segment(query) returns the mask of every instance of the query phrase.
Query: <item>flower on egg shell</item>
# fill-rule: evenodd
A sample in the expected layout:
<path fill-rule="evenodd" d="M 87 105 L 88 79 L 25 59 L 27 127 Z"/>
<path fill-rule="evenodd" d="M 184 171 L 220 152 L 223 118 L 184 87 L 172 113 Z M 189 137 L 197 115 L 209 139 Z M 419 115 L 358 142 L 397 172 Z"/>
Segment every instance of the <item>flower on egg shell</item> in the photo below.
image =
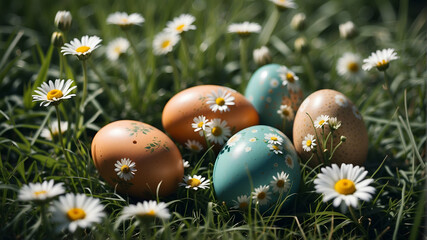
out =
<path fill-rule="evenodd" d="M 227 121 L 216 118 L 207 123 L 208 128 L 206 130 L 207 134 L 206 136 L 208 140 L 208 141 L 222 145 L 228 138 L 231 134 L 231 131 L 229 126 L 227 126 Z"/>
<path fill-rule="evenodd" d="M 230 208 L 234 209 L 238 209 L 243 211 L 247 210 L 249 205 L 250 199 L 250 197 L 246 195 L 242 195 L 237 197 L 237 201 L 235 200 L 233 200 L 234 206 Z"/>
<path fill-rule="evenodd" d="M 200 175 L 192 175 L 194 176 L 189 175 L 187 177 L 186 175 L 183 179 L 184 182 L 179 183 L 179 186 L 182 186 L 188 189 L 198 190 L 199 189 L 205 189 L 209 188 L 210 180 L 208 179 L 206 179 Z"/>
<path fill-rule="evenodd" d="M 234 103 L 235 98 L 231 95 L 231 93 L 226 90 L 220 89 L 219 88 L 217 92 L 213 91 L 212 92 L 212 93 L 207 96 L 207 100 L 206 102 L 210 107 L 210 109 L 215 113 L 218 109 L 221 113 L 224 112 L 230 111 L 230 106 L 235 105 L 235 101 Z"/>
<path fill-rule="evenodd" d="M 268 144 L 267 147 L 276 154 L 283 154 L 282 147 L 282 145 L 272 144 Z"/>
<path fill-rule="evenodd" d="M 314 135 L 309 134 L 308 133 L 306 137 L 305 135 L 303 142 L 302 140 L 302 146 L 304 150 L 305 151 L 309 152 L 314 149 L 314 148 L 317 144 L 316 143 L 316 138 L 315 140 Z"/>
<path fill-rule="evenodd" d="M 289 188 L 290 187 L 289 174 L 288 174 L 283 171 L 279 173 L 277 173 L 277 178 L 276 176 L 272 176 L 273 180 L 270 182 L 270 186 L 274 192 L 281 194 L 287 191 Z"/>
<path fill-rule="evenodd" d="M 322 128 L 323 126 L 328 124 L 329 116 L 327 115 L 320 115 L 322 116 L 318 116 L 314 122 L 314 126 L 317 128 Z"/>
<path fill-rule="evenodd" d="M 61 47 L 61 53 L 63 53 L 63 55 L 69 55 L 69 54 L 77 56 L 80 60 L 85 60 L 89 58 L 92 52 L 96 49 L 101 46 L 100 43 L 103 40 L 96 36 L 93 36 L 89 37 L 88 35 L 81 37 L 81 40 L 77 39 L 79 38 L 75 38 L 69 43 L 65 43 L 63 47 Z"/>
<path fill-rule="evenodd" d="M 344 95 L 338 94 L 334 96 L 335 100 L 335 103 L 339 105 L 341 107 L 346 107 L 348 106 L 348 102 L 347 98 Z"/>
<path fill-rule="evenodd" d="M 283 138 L 276 134 L 272 133 L 268 133 L 264 134 L 265 141 L 266 139 L 268 143 L 271 144 L 281 145 L 283 141 Z"/>
<path fill-rule="evenodd" d="M 240 139 L 241 138 L 241 134 L 237 134 L 233 136 L 227 141 L 227 145 L 230 146 L 232 146 L 236 144 L 236 141 L 237 143 Z"/>
<path fill-rule="evenodd" d="M 362 115 L 361 114 L 357 108 L 357 107 L 353 105 L 352 107 L 352 111 L 355 117 L 360 120 L 362 119 Z"/>
<path fill-rule="evenodd" d="M 204 115 L 200 115 L 200 116 L 193 118 L 192 128 L 194 128 L 194 132 L 199 132 L 199 135 L 202 136 L 203 136 L 207 126 L 208 120 Z"/>
<path fill-rule="evenodd" d="M 187 140 L 187 142 L 185 144 L 186 148 L 196 153 L 201 152 L 199 151 L 203 150 L 203 147 L 201 143 L 195 140 Z"/>
<path fill-rule="evenodd" d="M 295 92 L 299 91 L 300 89 L 299 85 L 297 83 L 299 79 L 299 77 L 292 71 L 285 66 L 282 66 L 277 70 L 284 86 L 287 86 L 287 88 Z"/>
<path fill-rule="evenodd" d="M 115 170 L 118 176 L 126 181 L 131 180 L 134 176 L 136 171 L 137 171 L 135 162 L 132 161 L 128 158 L 122 158 L 121 160 L 116 162 L 115 165 Z"/>
<path fill-rule="evenodd" d="M 255 187 L 254 192 L 252 192 L 252 198 L 255 202 L 257 204 L 260 206 L 268 204 L 268 202 L 271 198 L 271 193 L 269 190 L 269 186 L 267 185 L 263 185 L 256 188 Z"/>

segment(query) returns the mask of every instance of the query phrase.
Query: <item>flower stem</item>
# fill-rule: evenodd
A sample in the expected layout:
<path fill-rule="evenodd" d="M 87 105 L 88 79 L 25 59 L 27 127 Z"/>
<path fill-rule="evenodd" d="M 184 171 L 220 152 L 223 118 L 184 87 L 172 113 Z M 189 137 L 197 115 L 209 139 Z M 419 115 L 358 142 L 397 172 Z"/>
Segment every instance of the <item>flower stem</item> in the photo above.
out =
<path fill-rule="evenodd" d="M 172 53 L 169 53 L 168 56 L 169 61 L 172 66 L 173 70 L 174 83 L 174 87 L 175 93 L 178 93 L 180 90 L 180 83 L 178 71 L 175 60 L 173 57 Z"/>
<path fill-rule="evenodd" d="M 308 89 L 313 90 L 317 89 L 316 82 L 316 80 L 314 70 L 311 62 L 307 54 L 303 54 L 303 59 L 304 67 L 308 75 L 308 80 L 309 80 L 307 84 Z"/>
<path fill-rule="evenodd" d="M 280 16 L 280 12 L 276 7 L 271 14 L 265 25 L 265 26 L 259 36 L 259 45 L 262 46 L 266 45 L 270 38 L 279 20 Z"/>
<path fill-rule="evenodd" d="M 185 33 L 181 34 L 181 45 L 184 58 L 184 62 L 182 70 L 182 75 L 183 79 L 186 79 L 188 77 L 188 73 L 190 68 L 190 61 L 189 50 L 188 45 L 184 34 Z"/>
<path fill-rule="evenodd" d="M 64 67 L 64 56 L 61 54 L 60 49 L 61 48 L 58 48 L 59 58 L 59 63 L 60 67 L 59 72 L 59 77 L 60 79 L 64 78 L 62 77 L 63 75 L 64 69 L 63 71 Z"/>
<path fill-rule="evenodd" d="M 62 151 L 67 162 L 67 164 L 70 170 L 70 161 L 68 157 L 67 152 L 66 152 L 64 143 L 62 134 L 61 125 L 61 120 L 60 113 L 58 105 L 55 105 L 55 108 L 57 117 L 58 131 L 58 135 L 59 141 L 61 145 Z"/>
<path fill-rule="evenodd" d="M 352 207 L 350 206 L 349 205 L 349 210 L 354 222 L 364 235 L 367 240 L 368 235 L 367 231 L 364 228 L 359 222 L 356 216 Z"/>
<path fill-rule="evenodd" d="M 246 43 L 247 39 L 244 37 L 240 39 L 240 57 L 241 75 L 241 80 L 242 78 L 241 85 L 241 91 L 242 93 L 245 89 L 248 81 L 247 76 L 248 67 L 247 66 L 247 54 Z"/>
<path fill-rule="evenodd" d="M 138 63 L 140 72 L 140 74 L 142 81 L 142 87 L 145 87 L 145 80 L 143 70 L 145 66 L 143 65 L 142 61 L 139 56 L 136 46 L 132 40 L 128 31 L 129 30 L 122 30 L 125 32 L 126 38 L 127 38 L 129 42 L 131 47 L 134 54 L 134 57 Z M 131 91 L 131 95 L 134 97 L 132 98 L 137 98 L 139 90 L 138 78 L 130 78 L 133 79 L 131 85 L 132 90 Z"/>
<path fill-rule="evenodd" d="M 386 75 L 386 71 L 382 71 L 384 72 L 385 90 L 386 90 L 388 94 L 391 99 L 394 106 L 398 111 L 398 112 L 402 117 L 404 116 L 401 111 L 395 100 L 395 97 L 394 99 L 392 92 L 391 94 L 390 86 L 387 74 Z"/>
<path fill-rule="evenodd" d="M 88 93 L 87 92 L 87 67 L 85 59 L 83 62 L 82 60 L 83 74 L 83 78 L 84 76 L 83 83 L 83 95 L 80 104 L 80 109 L 79 109 L 82 114 L 84 111 L 85 101 Z"/>

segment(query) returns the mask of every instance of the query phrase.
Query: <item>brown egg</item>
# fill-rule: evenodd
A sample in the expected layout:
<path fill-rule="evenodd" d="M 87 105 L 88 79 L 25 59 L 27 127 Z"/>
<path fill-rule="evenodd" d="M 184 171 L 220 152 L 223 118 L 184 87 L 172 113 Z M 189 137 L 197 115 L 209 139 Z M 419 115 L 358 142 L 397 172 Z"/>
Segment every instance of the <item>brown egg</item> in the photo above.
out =
<path fill-rule="evenodd" d="M 232 89 L 225 87 L 213 85 L 202 85 L 183 90 L 170 99 L 163 110 L 162 119 L 162 123 L 165 130 L 173 139 L 182 144 L 189 140 L 195 140 L 204 145 L 206 141 L 199 133 L 194 131 L 192 124 L 194 118 L 203 115 L 210 120 L 217 118 L 226 121 L 227 125 L 230 129 L 231 133 L 228 137 L 230 137 L 235 133 L 249 126 L 257 125 L 259 121 L 258 113 L 253 106 L 243 95 Z M 209 95 L 217 94 L 220 91 L 228 93 L 234 98 L 234 105 L 228 105 L 228 111 L 222 111 L 218 110 L 214 112 L 208 103 Z"/>
<path fill-rule="evenodd" d="M 182 157 L 178 149 L 171 139 L 165 134 L 159 130 L 147 124 L 141 122 L 129 120 L 120 120 L 109 124 L 100 129 L 95 136 L 91 144 L 92 157 L 101 177 L 103 178 L 120 193 L 126 193 L 133 197 L 145 199 L 155 197 L 157 188 L 160 183 L 159 192 L 159 196 L 165 196 L 174 192 L 182 180 L 184 171 Z M 123 167 L 120 163 L 122 159 L 128 159 L 132 162 L 125 163 Z"/>
<path fill-rule="evenodd" d="M 362 117 L 355 105 L 343 94 L 334 90 L 324 89 L 313 93 L 303 101 L 295 117 L 293 132 L 293 142 L 298 153 L 303 161 L 307 161 L 312 154 L 312 151 L 304 151 L 303 146 L 304 137 L 310 134 L 316 136 L 312 122 L 307 114 L 309 114 L 314 122 L 319 115 L 327 115 L 330 117 L 335 117 L 341 122 L 341 126 L 334 132 L 333 149 L 339 142 L 341 136 L 345 136 L 346 140 L 336 151 L 333 156 L 331 163 L 351 163 L 357 165 L 362 165 L 366 160 L 368 148 L 368 134 Z M 317 165 L 323 159 L 318 159 L 317 154 L 310 162 L 311 167 Z M 321 139 L 318 139 L 316 140 L 318 153 L 321 153 Z M 325 137 L 329 133 L 330 129 L 328 125 L 325 125 Z M 321 137 L 321 128 L 317 128 L 317 134 L 319 138 Z M 331 147 L 326 148 L 331 152 Z"/>

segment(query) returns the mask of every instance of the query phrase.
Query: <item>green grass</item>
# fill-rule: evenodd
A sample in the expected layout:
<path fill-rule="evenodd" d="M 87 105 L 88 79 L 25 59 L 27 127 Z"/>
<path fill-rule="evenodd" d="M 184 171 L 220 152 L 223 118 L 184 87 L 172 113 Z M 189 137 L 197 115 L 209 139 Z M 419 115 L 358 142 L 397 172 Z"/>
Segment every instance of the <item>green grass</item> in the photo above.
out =
<path fill-rule="evenodd" d="M 321 239 L 420 239 L 425 230 L 426 172 L 425 160 L 426 140 L 426 11 L 423 1 L 298 1 L 299 9 L 282 12 L 267 44 L 272 54 L 273 62 L 292 67 L 301 79 L 305 96 L 318 89 L 327 88 L 338 90 L 350 98 L 361 111 L 367 127 L 370 140 L 368 158 L 365 164 L 377 190 L 372 201 L 364 203 L 356 213 L 358 222 L 349 214 L 341 213 L 329 203 L 323 203 L 320 195 L 315 193 L 313 181 L 319 169 L 312 169 L 302 163 L 302 185 L 292 204 L 282 211 L 271 216 L 253 212 L 249 215 L 229 210 L 216 199 L 212 188 L 192 194 L 181 188 L 177 193 L 159 200 L 170 203 L 169 209 L 173 216 L 169 221 L 154 223 L 149 231 L 141 231 L 138 226 L 129 221 L 114 227 L 121 208 L 137 201 L 125 195 L 118 195 L 97 173 L 90 154 L 91 139 L 100 128 L 110 122 L 122 119 L 132 119 L 144 122 L 161 129 L 161 113 L 166 102 L 175 94 L 172 68 L 167 56 L 154 56 L 151 46 L 154 36 L 164 28 L 167 21 L 183 13 L 195 15 L 197 30 L 185 34 L 188 52 L 178 43 L 173 53 L 183 89 L 200 84 L 217 84 L 241 90 L 239 37 L 227 33 L 227 26 L 232 22 L 253 21 L 264 27 L 275 8 L 267 1 L 79 1 L 22 1 L 4 2 L 0 3 L 0 152 L 0 202 L 0 236 L 5 239 L 45 239 L 49 238 L 116 239 L 133 239 L 142 234 L 146 237 L 169 239 L 272 239 L 276 238 Z M 50 46 L 50 37 L 55 28 L 53 20 L 57 10 L 70 10 L 73 17 L 72 29 L 66 35 L 67 41 L 86 35 L 96 35 L 102 38 L 104 48 L 114 37 L 125 36 L 119 27 L 106 24 L 107 15 L 115 11 L 138 12 L 145 17 L 143 26 L 130 28 L 129 35 L 135 44 L 137 55 L 131 49 L 114 64 L 105 57 L 105 48 L 96 49 L 88 63 L 89 93 L 84 110 L 81 129 L 72 128 L 64 135 L 69 163 L 65 158 L 58 141 L 45 140 L 40 135 L 42 129 L 57 118 L 53 107 L 43 108 L 32 102 L 33 90 L 49 79 L 59 78 L 61 74 L 58 49 Z M 84 193 L 101 199 L 108 217 L 93 230 L 80 231 L 76 236 L 65 234 L 54 235 L 41 224 L 40 209 L 17 199 L 17 192 L 23 184 L 48 180 L 64 182 L 67 192 Z M 384 48 L 395 48 L 400 58 L 392 63 L 387 71 L 392 95 L 402 114 L 398 114 L 389 95 L 383 88 L 383 75 L 377 71 L 370 71 L 359 81 L 345 80 L 337 74 L 335 66 L 338 58 L 346 51 L 355 51 L 365 58 L 373 51 Z M 183 159 L 191 159 L 192 168 L 200 161 L 200 168 L 185 170 L 206 176 L 212 176 L 214 158 L 210 155 L 193 155 L 180 145 Z M 78 89 L 82 89 L 83 75 L 81 64 L 75 57 L 66 56 L 61 78 L 77 80 Z M 63 103 L 59 107 L 62 119 L 77 124 L 79 102 L 82 94 L 77 90 L 77 97 Z M 339 38 L 338 25 L 350 19 L 358 26 L 359 34 L 352 42 Z M 258 68 L 251 57 L 253 49 L 260 47 L 261 37 L 255 34 L 247 40 L 248 69 L 250 74 Z M 304 12 L 307 17 L 307 28 L 302 34 L 292 29 L 289 23 L 296 12 Z M 294 51 L 294 39 L 304 35 L 310 44 L 309 58 Z M 310 88 L 307 81 L 311 77 L 315 78 L 314 86 Z"/>

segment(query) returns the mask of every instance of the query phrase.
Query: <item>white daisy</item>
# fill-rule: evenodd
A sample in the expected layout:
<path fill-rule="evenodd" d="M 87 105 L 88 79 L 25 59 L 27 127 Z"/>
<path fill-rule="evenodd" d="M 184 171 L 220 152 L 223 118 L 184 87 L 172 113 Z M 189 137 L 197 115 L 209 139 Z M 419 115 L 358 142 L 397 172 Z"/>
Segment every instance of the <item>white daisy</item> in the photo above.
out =
<path fill-rule="evenodd" d="M 276 154 L 283 154 L 283 153 L 282 149 L 283 150 L 281 145 L 273 144 L 268 144 L 267 147 Z"/>
<path fill-rule="evenodd" d="M 170 32 L 177 34 L 179 34 L 183 32 L 196 29 L 196 26 L 192 25 L 194 23 L 195 19 L 195 17 L 189 14 L 181 14 L 180 16 L 175 18 L 171 21 L 167 22 L 167 27 L 166 25 L 165 31 Z"/>
<path fill-rule="evenodd" d="M 329 116 L 327 115 L 320 115 L 322 116 L 318 116 L 314 122 L 314 126 L 317 128 L 319 128 L 323 127 L 323 126 L 328 124 Z"/>
<path fill-rule="evenodd" d="M 182 158 L 183 163 L 183 167 L 186 168 L 190 167 L 190 165 L 189 161 L 187 161 L 183 159 Z"/>
<path fill-rule="evenodd" d="M 158 219 L 168 220 L 171 216 L 167 207 L 167 203 L 161 202 L 157 203 L 156 201 L 151 200 L 149 201 L 144 201 L 143 203 L 139 202 L 135 205 L 131 203 L 129 206 L 125 206 L 122 210 L 118 221 L 120 222 L 124 220 L 129 220 L 135 217 L 139 221 L 152 221 L 157 218 Z"/>
<path fill-rule="evenodd" d="M 195 140 L 187 140 L 187 142 L 185 144 L 186 148 L 192 151 L 197 153 L 201 151 L 202 149 L 203 151 L 203 147 L 202 144 Z"/>
<path fill-rule="evenodd" d="M 194 176 L 188 175 L 183 178 L 184 183 L 179 183 L 179 185 L 184 187 L 186 188 L 190 188 L 194 190 L 202 189 L 206 189 L 209 188 L 210 180 L 208 179 L 205 180 L 205 177 L 203 177 L 200 175 L 192 175 Z"/>
<path fill-rule="evenodd" d="M 18 195 L 18 199 L 22 201 L 27 201 L 42 202 L 53 198 L 66 192 L 63 186 L 63 183 L 54 184 L 54 180 L 49 180 L 51 181 L 45 181 L 41 183 L 30 183 L 27 185 L 23 185 L 19 191 Z"/>
<path fill-rule="evenodd" d="M 255 63 L 260 66 L 267 64 L 272 62 L 272 58 L 269 49 L 265 46 L 263 46 L 257 49 L 254 49 L 253 54 L 253 58 Z"/>
<path fill-rule="evenodd" d="M 315 140 L 314 135 L 309 134 L 308 133 L 306 137 L 305 135 L 303 142 L 302 140 L 302 146 L 304 150 L 305 151 L 309 152 L 314 149 L 314 148 L 317 144 L 316 143 L 316 138 Z"/>
<path fill-rule="evenodd" d="M 256 142 L 257 139 L 254 137 L 252 138 L 251 139 L 250 137 L 249 142 Z"/>
<path fill-rule="evenodd" d="M 276 134 L 270 133 L 266 133 L 268 134 L 264 134 L 264 137 L 270 145 L 271 144 L 281 145 L 283 141 L 283 138 Z"/>
<path fill-rule="evenodd" d="M 99 47 L 102 40 L 98 37 L 97 36 L 93 36 L 89 37 L 88 35 L 84 36 L 83 36 L 81 40 L 80 40 L 76 38 L 69 43 L 65 43 L 63 47 L 61 47 L 61 52 L 65 55 L 72 54 L 70 55 L 75 55 L 81 60 L 86 60 L 91 55 L 92 51 L 93 51 Z"/>
<path fill-rule="evenodd" d="M 350 39 L 354 38 L 357 34 L 357 31 L 355 26 L 353 22 L 351 21 L 346 21 L 348 22 L 339 25 L 339 30 L 341 38 L 346 39 Z"/>
<path fill-rule="evenodd" d="M 255 203 L 260 205 L 260 206 L 268 204 L 268 201 L 271 199 L 269 190 L 269 186 L 265 185 L 263 185 L 259 187 L 254 189 L 254 192 L 252 192 L 252 199 L 254 199 Z"/>
<path fill-rule="evenodd" d="M 368 71 L 375 67 L 377 67 L 377 69 L 381 71 L 385 71 L 388 67 L 390 62 L 399 58 L 396 53 L 394 49 L 390 48 L 389 49 L 377 50 L 374 54 L 374 51 L 368 58 L 363 60 L 363 67 L 362 65 L 363 70 Z"/>
<path fill-rule="evenodd" d="M 240 23 L 234 23 L 229 25 L 228 28 L 228 32 L 231 33 L 237 33 L 239 36 L 244 37 L 251 35 L 251 33 L 259 33 L 261 30 L 261 26 L 257 23 L 253 23 L 245 21 L 246 22 Z"/>
<path fill-rule="evenodd" d="M 233 135 L 227 142 L 227 145 L 230 146 L 234 146 L 236 143 L 237 142 L 240 140 L 241 136 L 241 134 L 235 134 L 237 135 Z"/>
<path fill-rule="evenodd" d="M 231 131 L 229 127 L 227 125 L 227 121 L 216 118 L 211 121 L 207 124 L 209 128 L 207 130 L 207 139 L 211 142 L 216 143 L 222 145 L 228 137 L 232 136 L 231 135 Z"/>
<path fill-rule="evenodd" d="M 206 129 L 207 124 L 208 120 L 204 115 L 200 115 L 200 116 L 193 118 L 192 128 L 194 128 L 194 132 L 199 132 L 200 136 L 203 136 Z"/>
<path fill-rule="evenodd" d="M 71 86 L 74 80 L 68 79 L 65 83 L 65 80 L 56 79 L 54 83 L 51 79 L 48 83 L 45 82 L 39 87 L 35 91 L 36 95 L 32 95 L 34 101 L 41 101 L 40 106 L 48 106 L 52 103 L 53 104 L 59 104 L 62 100 L 66 99 L 70 99 L 72 97 L 76 96 L 76 94 L 70 94 L 70 92 L 78 86 Z"/>
<path fill-rule="evenodd" d="M 180 38 L 180 36 L 174 33 L 166 32 L 159 32 L 155 37 L 153 43 L 153 50 L 155 55 L 164 55 L 172 51 L 174 46 L 179 42 Z"/>
<path fill-rule="evenodd" d="M 44 128 L 41 132 L 40 136 L 48 140 L 52 140 L 57 137 L 59 133 L 58 123 L 57 121 L 53 121 L 48 128 Z M 63 133 L 67 131 L 68 129 L 68 122 L 62 121 L 60 123 L 61 133 Z"/>
<path fill-rule="evenodd" d="M 71 25 L 72 21 L 72 16 L 70 12 L 68 11 L 58 11 L 56 14 L 54 22 L 57 27 L 61 30 L 64 31 L 68 31 Z"/>
<path fill-rule="evenodd" d="M 364 73 L 361 69 L 361 57 L 357 54 L 347 52 L 345 53 L 344 53 L 342 57 L 338 59 L 336 69 L 337 69 L 337 73 L 347 79 L 356 79 L 362 77 Z"/>
<path fill-rule="evenodd" d="M 134 176 L 136 171 L 137 171 L 135 162 L 133 162 L 128 158 L 122 158 L 121 160 L 116 162 L 115 165 L 115 170 L 120 178 L 125 180 L 126 181 L 131 180 Z"/>
<path fill-rule="evenodd" d="M 291 106 L 285 105 L 281 105 L 278 111 L 277 112 L 280 116 L 282 119 L 286 119 L 286 120 L 290 121 L 294 119 L 294 112 Z"/>
<path fill-rule="evenodd" d="M 362 115 L 361 114 L 357 108 L 357 107 L 353 105 L 352 107 L 352 111 L 355 117 L 360 120 L 362 119 Z"/>
<path fill-rule="evenodd" d="M 52 214 L 52 220 L 55 224 L 57 230 L 61 231 L 67 228 L 70 232 L 74 232 L 78 228 L 86 228 L 91 226 L 96 223 L 101 223 L 103 217 L 105 217 L 105 213 L 103 211 L 104 208 L 99 199 L 95 198 L 89 197 L 83 194 L 77 194 L 69 193 L 64 196 L 60 196 L 59 200 L 55 201 L 49 209 Z"/>
<path fill-rule="evenodd" d="M 272 88 L 277 88 L 279 85 L 279 81 L 277 79 L 273 78 L 272 80 L 271 78 L 270 85 Z"/>
<path fill-rule="evenodd" d="M 253 149 L 250 147 L 245 147 L 244 151 L 245 149 L 245 152 L 249 152 Z"/>
<path fill-rule="evenodd" d="M 354 166 L 351 164 L 343 164 L 339 168 L 337 164 L 332 164 L 332 167 L 325 167 L 320 170 L 323 173 L 319 173 L 314 181 L 316 192 L 323 194 L 323 201 L 326 202 L 334 198 L 333 206 L 337 207 L 340 206 L 343 212 L 350 206 L 357 208 L 358 206 L 358 200 L 369 201 L 375 192 L 375 188 L 369 185 L 375 180 L 371 179 L 364 179 L 368 173 L 363 167 L 358 166 Z"/>
<path fill-rule="evenodd" d="M 130 45 L 129 41 L 125 38 L 120 37 L 115 39 L 108 44 L 106 48 L 106 52 L 107 58 L 111 60 L 112 61 L 116 61 L 122 54 L 126 53 L 126 52 Z"/>
<path fill-rule="evenodd" d="M 298 76 L 296 76 L 294 72 L 289 69 L 285 66 L 281 66 L 277 71 L 278 71 L 279 75 L 282 80 L 282 83 L 283 85 L 289 87 L 287 88 L 295 92 L 299 91 L 300 88 L 297 82 L 298 82 L 299 79 Z"/>
<path fill-rule="evenodd" d="M 237 201 L 235 200 L 233 200 L 233 201 L 235 205 L 232 207 L 230 208 L 235 209 L 243 210 L 243 211 L 248 209 L 249 204 L 250 200 L 250 197 L 246 195 L 242 195 L 237 197 Z"/>
<path fill-rule="evenodd" d="M 330 117 L 328 121 L 329 127 L 334 130 L 337 130 L 341 125 L 341 121 L 337 121 L 339 120 L 335 117 Z"/>
<path fill-rule="evenodd" d="M 119 26 L 123 28 L 129 27 L 133 25 L 140 25 L 146 20 L 141 16 L 142 15 L 137 13 L 133 13 L 129 15 L 127 13 L 123 12 L 117 12 L 110 14 L 107 18 L 107 23 L 110 24 L 114 24 Z"/>
<path fill-rule="evenodd" d="M 348 102 L 347 98 L 344 95 L 338 94 L 334 96 L 335 100 L 335 103 L 339 105 L 341 107 L 346 107 L 348 106 Z"/>
<path fill-rule="evenodd" d="M 280 194 L 285 192 L 289 189 L 290 185 L 289 178 L 289 174 L 288 174 L 283 171 L 281 173 L 277 173 L 277 177 L 272 175 L 273 179 L 270 183 L 270 185 L 273 191 Z"/>
<path fill-rule="evenodd" d="M 293 1 L 295 0 L 269 0 L 272 2 L 281 10 L 289 9 L 290 8 L 294 9 L 297 8 L 297 4 Z"/>
<path fill-rule="evenodd" d="M 212 93 L 207 96 L 207 103 L 212 111 L 215 112 L 218 110 L 222 113 L 223 112 L 231 111 L 230 110 L 229 106 L 234 105 L 235 105 L 235 101 L 234 103 L 235 98 L 231 95 L 231 93 L 226 90 L 224 90 L 220 88 L 219 90 L 218 88 L 218 92 L 212 91 Z"/>

